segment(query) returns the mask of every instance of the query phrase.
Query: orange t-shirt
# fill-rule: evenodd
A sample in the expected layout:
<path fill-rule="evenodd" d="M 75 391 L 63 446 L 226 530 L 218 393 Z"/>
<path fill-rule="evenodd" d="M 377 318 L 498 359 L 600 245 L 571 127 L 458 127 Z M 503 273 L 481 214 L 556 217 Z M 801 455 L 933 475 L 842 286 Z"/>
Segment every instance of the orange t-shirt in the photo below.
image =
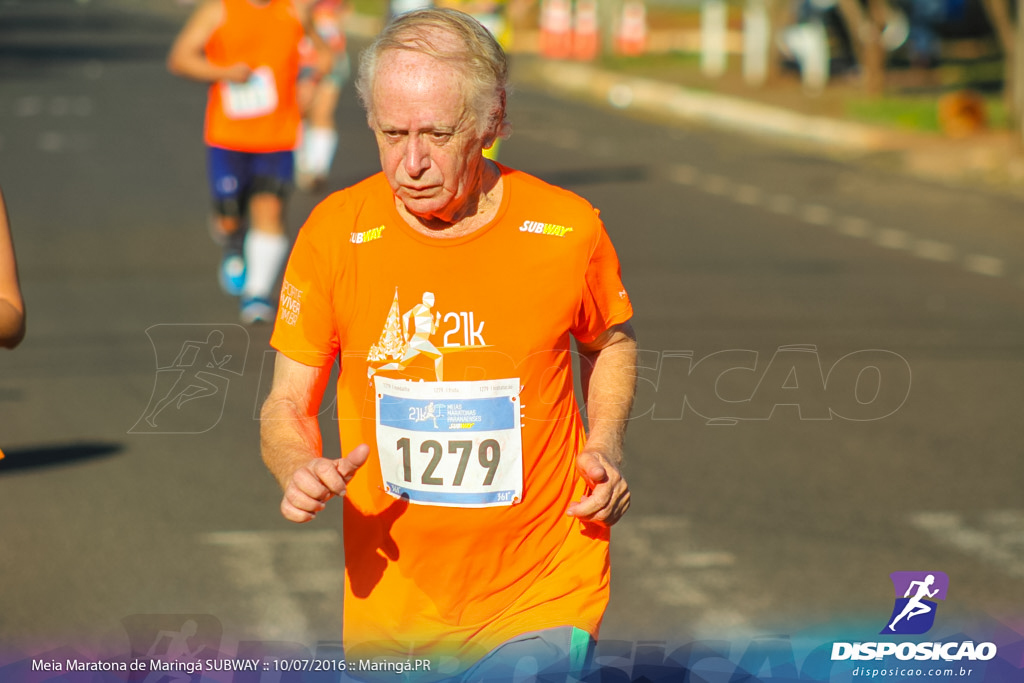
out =
<path fill-rule="evenodd" d="M 297 101 L 296 86 L 299 70 L 299 45 L 305 34 L 305 29 L 290 0 L 272 0 L 267 5 L 257 6 L 246 0 L 222 0 L 225 14 L 223 22 L 212 34 L 205 47 L 205 54 L 212 63 L 225 66 L 245 62 L 253 71 L 253 75 L 244 85 L 221 81 L 213 83 L 209 88 L 204 139 L 208 145 L 232 150 L 259 153 L 291 150 L 295 147 L 301 122 L 301 114 Z"/>
<path fill-rule="evenodd" d="M 523 173 L 502 167 L 503 195 L 495 220 L 467 236 L 439 240 L 416 232 L 400 217 L 383 173 L 324 199 L 300 231 L 287 268 L 271 345 L 290 359 L 321 368 L 338 359 L 337 412 L 344 451 L 368 442 L 372 456 L 350 482 L 344 502 L 345 589 L 344 634 L 347 655 L 429 653 L 450 655 L 467 664 L 511 637 L 542 628 L 573 625 L 596 636 L 608 597 L 608 530 L 565 515 L 567 506 L 586 492 L 574 463 L 586 437 L 574 396 L 570 336 L 587 342 L 633 315 L 621 281 L 618 258 L 595 209 L 582 198 Z"/>

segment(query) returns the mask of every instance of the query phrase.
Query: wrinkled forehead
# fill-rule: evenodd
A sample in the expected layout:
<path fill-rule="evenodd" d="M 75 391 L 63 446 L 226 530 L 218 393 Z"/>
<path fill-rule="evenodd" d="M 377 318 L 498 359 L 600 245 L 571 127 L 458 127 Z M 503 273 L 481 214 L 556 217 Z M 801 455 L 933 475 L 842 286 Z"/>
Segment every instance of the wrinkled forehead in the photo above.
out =
<path fill-rule="evenodd" d="M 440 110 L 446 110 L 455 118 L 461 118 L 467 110 L 467 101 L 465 95 L 465 78 L 455 64 L 422 53 L 396 49 L 388 51 L 381 56 L 373 86 L 373 110 L 377 116 L 387 116 L 386 112 L 413 107 L 432 111 L 436 114 Z"/>
<path fill-rule="evenodd" d="M 470 58 L 466 47 L 453 32 L 435 27 L 414 27 L 400 36 L 395 36 L 395 41 L 378 55 L 377 66 L 378 74 L 385 69 L 398 69 L 406 71 L 427 70 L 448 78 L 454 78 L 461 82 L 465 80 Z"/>
<path fill-rule="evenodd" d="M 378 59 L 375 88 L 388 78 L 396 75 L 413 77 L 417 79 L 425 79 L 440 80 L 460 77 L 459 71 L 453 63 L 418 51 L 394 48 L 383 52 Z"/>
<path fill-rule="evenodd" d="M 378 58 L 374 90 L 378 88 L 383 81 L 396 76 L 410 78 L 420 81 L 451 83 L 453 87 L 460 86 L 465 80 L 465 69 L 461 67 L 457 56 L 422 51 L 411 45 L 409 49 L 393 48 L 384 51 Z"/>

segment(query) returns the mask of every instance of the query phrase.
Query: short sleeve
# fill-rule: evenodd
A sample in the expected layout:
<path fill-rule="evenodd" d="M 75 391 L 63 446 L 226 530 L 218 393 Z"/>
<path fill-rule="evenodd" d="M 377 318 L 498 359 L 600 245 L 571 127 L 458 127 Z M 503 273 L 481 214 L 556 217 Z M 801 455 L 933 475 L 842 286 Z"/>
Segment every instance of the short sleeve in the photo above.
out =
<path fill-rule="evenodd" d="M 602 223 L 598 220 L 597 238 L 586 269 L 580 306 L 571 333 L 580 341 L 585 343 L 592 341 L 614 325 L 628 321 L 632 316 L 633 312 L 630 300 L 621 278 L 621 267 L 614 247 Z"/>
<path fill-rule="evenodd" d="M 323 211 L 314 211 L 299 233 L 290 255 L 282 283 L 278 313 L 270 343 L 272 347 L 291 359 L 308 366 L 323 367 L 332 363 L 337 355 L 339 346 L 331 283 L 336 280 L 335 265 L 324 255 L 331 252 L 328 245 L 318 243 L 318 237 L 326 237 L 330 232 L 316 229 L 318 222 L 323 219 Z"/>

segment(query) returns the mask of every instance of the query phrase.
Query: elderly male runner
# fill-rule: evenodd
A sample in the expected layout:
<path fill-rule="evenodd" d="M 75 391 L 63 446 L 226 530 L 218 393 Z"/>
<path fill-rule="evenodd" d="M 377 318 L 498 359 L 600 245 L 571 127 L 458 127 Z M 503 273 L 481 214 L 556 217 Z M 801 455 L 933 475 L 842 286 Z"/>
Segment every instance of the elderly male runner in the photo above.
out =
<path fill-rule="evenodd" d="M 489 33 L 468 15 L 452 10 L 430 9 L 398 16 L 363 56 L 358 86 L 378 143 L 383 172 L 323 200 L 298 235 L 285 275 L 290 314 L 279 316 L 272 339 L 277 355 L 273 386 L 262 413 L 262 457 L 284 490 L 281 513 L 295 523 L 311 520 L 331 497 L 343 495 L 345 559 L 344 638 L 347 661 L 387 656 L 399 664 L 426 657 L 433 665 L 423 680 L 463 674 L 463 680 L 509 677 L 516 662 L 531 656 L 541 670 L 580 671 L 597 634 L 609 596 L 609 529 L 629 507 L 629 491 L 620 471 L 624 430 L 634 390 L 636 343 L 629 322 L 633 311 L 620 277 L 618 259 L 595 209 L 578 196 L 486 159 L 481 151 L 505 130 L 506 57 Z M 400 311 L 430 292 L 440 323 L 429 340 L 445 357 L 441 381 L 428 354 L 386 369 L 404 353 Z M 343 458 L 324 459 L 317 417 L 322 394 L 336 360 L 341 366 L 336 388 Z M 589 422 L 587 435 L 574 400 L 571 337 L 578 343 Z"/>

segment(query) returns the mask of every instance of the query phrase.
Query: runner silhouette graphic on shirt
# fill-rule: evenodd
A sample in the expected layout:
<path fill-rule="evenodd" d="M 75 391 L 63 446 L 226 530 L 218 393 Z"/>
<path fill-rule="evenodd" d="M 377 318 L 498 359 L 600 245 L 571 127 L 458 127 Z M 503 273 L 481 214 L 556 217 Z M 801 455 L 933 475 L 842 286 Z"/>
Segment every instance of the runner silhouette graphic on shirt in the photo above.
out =
<path fill-rule="evenodd" d="M 212 375 L 216 377 L 221 376 L 209 370 L 223 370 L 231 358 L 231 354 L 224 354 L 219 359 L 216 351 L 224 344 L 224 333 L 219 330 L 213 330 L 209 334 L 205 342 L 193 341 L 186 341 L 175 360 L 165 370 L 178 370 L 179 377 L 161 400 L 157 402 L 145 419 L 150 426 L 156 427 L 156 417 L 173 402 L 180 411 L 183 404 L 192 400 L 216 395 L 219 390 L 218 386 L 207 378 Z"/>
<path fill-rule="evenodd" d="M 432 292 L 424 292 L 422 302 L 417 304 L 402 316 L 402 332 L 405 342 L 402 356 L 397 361 L 385 364 L 379 368 L 368 367 L 368 374 L 371 378 L 377 371 L 404 370 L 416 356 L 423 355 L 434 360 L 436 381 L 443 381 L 443 354 L 429 339 L 440 327 L 440 314 L 431 312 L 436 301 Z M 413 325 L 413 332 L 411 336 L 407 335 L 411 318 Z"/>
<path fill-rule="evenodd" d="M 908 621 L 912 618 L 932 611 L 932 607 L 922 601 L 924 597 L 931 598 L 938 593 L 940 589 L 928 590 L 935 582 L 935 575 L 930 574 L 922 581 L 912 581 L 903 597 L 910 598 L 901 612 L 889 625 L 889 630 L 895 632 L 895 625 L 905 617 Z M 911 593 L 916 590 L 915 594 L 911 598 Z"/>

